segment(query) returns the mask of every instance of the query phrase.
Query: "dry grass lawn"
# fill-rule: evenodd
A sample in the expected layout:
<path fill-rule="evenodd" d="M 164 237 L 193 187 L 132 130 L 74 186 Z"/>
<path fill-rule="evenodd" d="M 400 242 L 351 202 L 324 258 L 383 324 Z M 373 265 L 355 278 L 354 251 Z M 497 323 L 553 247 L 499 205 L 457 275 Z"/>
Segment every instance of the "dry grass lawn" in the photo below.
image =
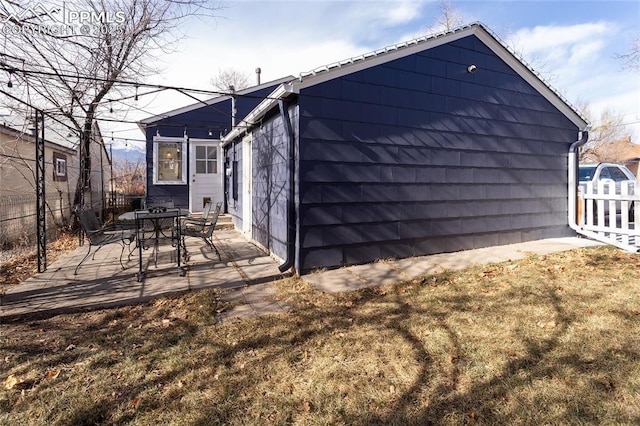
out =
<path fill-rule="evenodd" d="M 322 294 L 295 278 L 278 282 L 279 296 L 295 307 L 290 313 L 219 324 L 215 316 L 221 305 L 215 291 L 196 292 L 158 300 L 148 304 L 2 325 L 0 352 L 0 424 L 33 425 L 133 424 L 137 425 L 292 424 L 356 425 L 497 424 L 640 424 L 640 257 L 610 247 L 578 250 L 438 275 L 386 287 L 337 295 Z"/>

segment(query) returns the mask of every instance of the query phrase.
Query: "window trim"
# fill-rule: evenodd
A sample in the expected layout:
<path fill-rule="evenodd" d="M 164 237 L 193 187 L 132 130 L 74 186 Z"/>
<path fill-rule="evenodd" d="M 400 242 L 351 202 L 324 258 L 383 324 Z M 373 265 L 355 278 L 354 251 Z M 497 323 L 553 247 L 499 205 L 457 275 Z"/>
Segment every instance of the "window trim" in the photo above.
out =
<path fill-rule="evenodd" d="M 54 181 L 67 181 L 67 159 L 66 155 L 57 152 L 53 152 L 53 177 Z M 64 164 L 64 172 L 61 173 L 59 170 L 59 164 Z"/>
<path fill-rule="evenodd" d="M 187 185 L 187 156 L 187 138 L 154 136 L 153 139 L 153 185 Z M 182 178 L 177 180 L 159 180 L 158 177 L 159 160 L 158 156 L 159 152 L 159 147 L 161 143 L 181 144 L 181 164 Z"/>

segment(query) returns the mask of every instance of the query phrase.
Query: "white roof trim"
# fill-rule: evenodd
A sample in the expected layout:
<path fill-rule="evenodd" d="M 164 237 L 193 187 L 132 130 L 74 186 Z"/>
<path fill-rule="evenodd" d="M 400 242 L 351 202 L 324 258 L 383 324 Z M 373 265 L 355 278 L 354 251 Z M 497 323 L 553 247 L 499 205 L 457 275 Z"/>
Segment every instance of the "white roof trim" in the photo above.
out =
<path fill-rule="evenodd" d="M 140 128 L 144 128 L 144 126 L 152 124 L 158 121 L 201 108 L 205 106 L 213 105 L 231 98 L 230 94 L 224 94 L 182 107 L 163 113 L 146 118 L 138 122 Z M 241 96 L 260 90 L 267 87 L 290 81 L 295 78 L 292 76 L 288 76 L 272 81 L 263 83 L 259 85 L 250 87 L 236 92 L 236 95 Z"/>
<path fill-rule="evenodd" d="M 568 118 L 581 130 L 586 129 L 589 123 L 585 118 L 580 115 L 567 99 L 563 96 L 548 83 L 543 78 L 540 74 L 536 72 L 520 57 L 499 40 L 497 36 L 482 26 L 477 26 L 483 30 L 475 32 L 475 35 L 483 42 L 499 57 L 542 95 L 553 105 Z"/>
<path fill-rule="evenodd" d="M 290 84 L 281 84 L 259 104 L 239 123 L 226 135 L 222 139 L 222 146 L 225 146 L 245 132 L 250 128 L 257 124 L 260 119 L 278 103 L 278 100 L 283 98 L 293 93 L 293 90 Z"/>
<path fill-rule="evenodd" d="M 279 87 L 252 111 L 242 122 L 223 138 L 223 146 L 253 125 L 272 108 L 277 104 L 277 99 L 292 94 L 299 94 L 301 90 L 337 78 L 443 45 L 470 35 L 476 35 L 490 49 L 570 120 L 581 130 L 587 127 L 588 121 L 578 113 L 574 107 L 557 91 L 550 86 L 540 75 L 531 69 L 521 57 L 514 52 L 493 33 L 481 23 L 473 23 L 442 33 L 430 36 L 424 36 L 321 67 L 306 73 L 301 73 L 298 79 L 290 82 L 285 90 L 284 85 Z"/>

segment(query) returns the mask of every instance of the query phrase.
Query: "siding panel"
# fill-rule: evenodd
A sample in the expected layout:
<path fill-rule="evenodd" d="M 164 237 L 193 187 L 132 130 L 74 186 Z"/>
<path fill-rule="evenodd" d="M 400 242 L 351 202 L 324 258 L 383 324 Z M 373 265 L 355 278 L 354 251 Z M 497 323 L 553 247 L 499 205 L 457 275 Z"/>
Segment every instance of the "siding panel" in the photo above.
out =
<path fill-rule="evenodd" d="M 303 273 L 314 268 L 372 261 L 380 257 L 437 253 L 570 234 L 566 224 L 567 204 L 566 154 L 578 131 L 574 125 L 476 38 L 471 36 L 449 44 L 336 79 L 342 83 L 320 84 L 311 91 L 303 89 L 298 98 L 301 114 L 300 124 L 299 195 L 300 269 Z M 479 66 L 476 74 L 465 73 L 469 62 Z"/>

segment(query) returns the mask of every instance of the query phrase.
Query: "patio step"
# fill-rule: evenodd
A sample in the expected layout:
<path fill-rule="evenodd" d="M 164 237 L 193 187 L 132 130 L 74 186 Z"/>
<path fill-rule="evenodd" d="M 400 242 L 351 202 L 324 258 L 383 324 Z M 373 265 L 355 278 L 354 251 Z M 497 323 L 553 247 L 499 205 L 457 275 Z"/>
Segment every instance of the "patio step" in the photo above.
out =
<path fill-rule="evenodd" d="M 218 220 L 216 224 L 216 230 L 231 230 L 234 228 L 231 215 L 226 214 L 223 214 L 219 215 Z"/>
<path fill-rule="evenodd" d="M 229 230 L 234 228 L 232 218 L 229 214 L 220 214 L 217 221 L 216 226 L 216 230 Z M 201 217 L 201 214 L 197 213 L 193 214 L 194 217 Z"/>

